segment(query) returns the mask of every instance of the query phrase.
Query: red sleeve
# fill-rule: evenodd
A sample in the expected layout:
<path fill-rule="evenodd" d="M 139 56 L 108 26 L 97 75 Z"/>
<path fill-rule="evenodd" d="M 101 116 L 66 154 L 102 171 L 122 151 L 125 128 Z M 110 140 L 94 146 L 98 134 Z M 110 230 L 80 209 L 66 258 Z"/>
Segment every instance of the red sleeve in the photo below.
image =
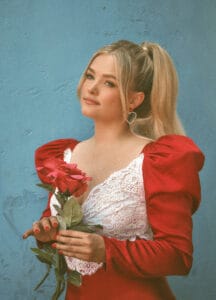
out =
<path fill-rule="evenodd" d="M 128 276 L 143 277 L 156 277 L 172 275 L 184 275 L 188 273 L 192 264 L 192 255 L 193 251 L 192 238 L 192 215 L 199 206 L 200 198 L 200 184 L 198 175 L 198 171 L 202 168 L 204 161 L 204 156 L 194 143 L 188 138 L 181 136 L 169 135 L 161 138 L 157 141 L 149 144 L 144 148 L 143 174 L 148 220 L 151 226 L 153 233 L 153 240 L 120 241 L 113 238 L 104 237 L 106 249 L 106 270 L 114 270 L 128 274 Z"/>
<path fill-rule="evenodd" d="M 58 139 L 60 140 L 55 140 L 43 145 L 36 150 L 35 153 L 35 164 L 36 168 L 43 166 L 43 162 L 48 159 L 54 159 L 58 158 L 63 160 L 64 158 L 64 151 L 69 148 L 73 151 L 74 147 L 78 144 L 78 141 L 73 139 Z M 42 214 L 41 218 L 44 217 L 48 217 L 51 215 L 50 208 L 50 202 L 51 194 L 49 194 L 47 206 L 43 213 Z M 42 180 L 42 177 L 39 171 L 37 173 L 39 178 Z"/>

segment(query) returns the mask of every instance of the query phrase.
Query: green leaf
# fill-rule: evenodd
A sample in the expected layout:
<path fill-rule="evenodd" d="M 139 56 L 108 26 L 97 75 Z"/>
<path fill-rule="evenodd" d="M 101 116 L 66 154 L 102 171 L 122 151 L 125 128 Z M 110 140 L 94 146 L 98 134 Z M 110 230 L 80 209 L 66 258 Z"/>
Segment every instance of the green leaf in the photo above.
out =
<path fill-rule="evenodd" d="M 51 266 L 53 264 L 50 262 L 51 261 L 46 259 L 43 257 L 39 257 L 41 256 L 36 255 L 36 258 L 41 262 Z"/>
<path fill-rule="evenodd" d="M 83 232 L 92 233 L 96 232 L 98 229 L 102 229 L 103 228 L 102 226 L 97 224 L 95 225 L 85 224 L 81 222 L 82 223 L 80 223 L 77 225 L 73 225 L 68 229 L 70 229 Z"/>
<path fill-rule="evenodd" d="M 36 255 L 39 260 L 44 262 L 48 264 L 52 264 L 53 262 L 53 255 L 40 249 L 36 248 L 31 248 L 31 249 Z"/>
<path fill-rule="evenodd" d="M 64 216 L 64 212 L 63 211 L 58 205 L 54 204 L 53 207 L 55 208 L 59 215 L 63 217 Z"/>
<path fill-rule="evenodd" d="M 82 232 L 93 233 L 95 232 L 95 228 L 93 226 L 83 225 L 74 225 L 70 227 L 71 230 L 80 231 Z"/>
<path fill-rule="evenodd" d="M 83 215 L 81 207 L 79 203 L 72 197 L 65 203 L 65 204 L 63 208 L 63 217 L 66 223 L 68 229 L 70 226 L 79 224 L 81 221 L 83 217 Z"/>
<path fill-rule="evenodd" d="M 70 271 L 68 274 L 67 278 L 68 282 L 69 282 L 75 286 L 78 287 L 80 287 L 82 283 L 82 277 L 80 273 L 76 271 Z"/>
<path fill-rule="evenodd" d="M 54 193 L 55 192 L 55 188 L 50 185 L 50 184 L 39 183 L 37 184 L 36 185 L 49 191 L 50 192 Z"/>
<path fill-rule="evenodd" d="M 67 196 L 66 198 L 65 195 L 62 193 L 58 192 L 56 193 L 55 194 L 55 195 L 57 199 L 61 206 L 62 208 L 67 200 Z"/>
<path fill-rule="evenodd" d="M 43 248 L 43 250 L 48 252 L 49 253 L 53 255 L 56 253 L 56 249 L 52 248 L 51 246 L 52 242 L 50 243 L 44 243 Z"/>
<path fill-rule="evenodd" d="M 63 217 L 58 215 L 56 217 L 58 221 L 59 225 L 59 229 L 62 230 L 68 229 L 67 228 L 66 223 Z"/>

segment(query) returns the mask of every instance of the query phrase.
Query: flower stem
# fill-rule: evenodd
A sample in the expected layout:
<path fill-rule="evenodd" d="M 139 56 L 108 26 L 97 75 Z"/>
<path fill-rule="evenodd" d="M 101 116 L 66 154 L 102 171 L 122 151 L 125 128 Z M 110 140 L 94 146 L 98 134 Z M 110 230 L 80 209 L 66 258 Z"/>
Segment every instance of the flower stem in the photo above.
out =
<path fill-rule="evenodd" d="M 52 300 L 57 300 L 59 297 L 61 293 L 60 294 L 61 288 L 61 281 L 58 281 L 57 283 L 55 292 L 52 297 Z"/>
<path fill-rule="evenodd" d="M 64 258 L 57 253 L 56 254 L 56 266 L 55 270 L 56 282 L 56 288 L 54 293 L 52 297 L 52 300 L 57 300 L 61 294 L 64 290 L 65 286 L 65 281 L 64 274 L 65 272 L 62 267 L 63 267 L 63 260 Z"/>
<path fill-rule="evenodd" d="M 51 267 L 52 266 L 47 264 L 47 271 L 44 276 L 34 289 L 35 290 L 37 290 L 44 282 L 48 276 L 50 272 L 51 268 Z"/>

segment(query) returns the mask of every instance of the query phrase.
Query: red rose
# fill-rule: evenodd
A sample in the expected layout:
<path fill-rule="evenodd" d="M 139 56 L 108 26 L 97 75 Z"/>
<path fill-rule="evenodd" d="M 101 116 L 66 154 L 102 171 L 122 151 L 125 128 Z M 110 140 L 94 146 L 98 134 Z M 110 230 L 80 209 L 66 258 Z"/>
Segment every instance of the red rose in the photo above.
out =
<path fill-rule="evenodd" d="M 78 169 L 76 164 L 69 164 L 59 159 L 48 159 L 43 162 L 43 166 L 37 168 L 38 174 L 43 183 L 50 184 L 61 192 L 63 193 L 68 192 L 72 195 L 78 197 L 82 195 L 87 189 L 87 182 L 92 178 L 85 176 L 87 175 Z"/>
<path fill-rule="evenodd" d="M 36 168 L 38 173 L 38 175 L 43 183 L 50 184 L 52 185 L 55 180 L 58 176 L 58 174 L 59 168 L 62 162 L 61 160 L 57 159 L 48 159 L 44 161 L 43 160 L 43 165 Z"/>
<path fill-rule="evenodd" d="M 87 188 L 87 184 L 84 180 L 84 183 L 83 180 L 76 180 L 72 178 L 69 176 L 64 176 L 56 179 L 55 184 L 55 185 L 59 190 L 59 191 L 63 193 L 68 192 L 72 195 L 76 196 L 76 197 L 80 196 L 85 192 Z"/>

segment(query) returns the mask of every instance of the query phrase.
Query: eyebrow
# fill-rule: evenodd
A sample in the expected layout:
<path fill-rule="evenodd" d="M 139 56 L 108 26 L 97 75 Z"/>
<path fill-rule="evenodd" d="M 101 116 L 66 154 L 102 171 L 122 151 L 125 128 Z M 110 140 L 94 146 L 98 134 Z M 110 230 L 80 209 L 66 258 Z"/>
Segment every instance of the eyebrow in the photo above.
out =
<path fill-rule="evenodd" d="M 114 75 L 110 74 L 103 74 L 102 76 L 104 77 L 111 78 L 115 79 L 117 82 L 117 79 Z M 90 67 L 89 67 L 87 71 L 89 70 L 90 71 L 95 74 L 96 73 L 95 70 Z"/>

